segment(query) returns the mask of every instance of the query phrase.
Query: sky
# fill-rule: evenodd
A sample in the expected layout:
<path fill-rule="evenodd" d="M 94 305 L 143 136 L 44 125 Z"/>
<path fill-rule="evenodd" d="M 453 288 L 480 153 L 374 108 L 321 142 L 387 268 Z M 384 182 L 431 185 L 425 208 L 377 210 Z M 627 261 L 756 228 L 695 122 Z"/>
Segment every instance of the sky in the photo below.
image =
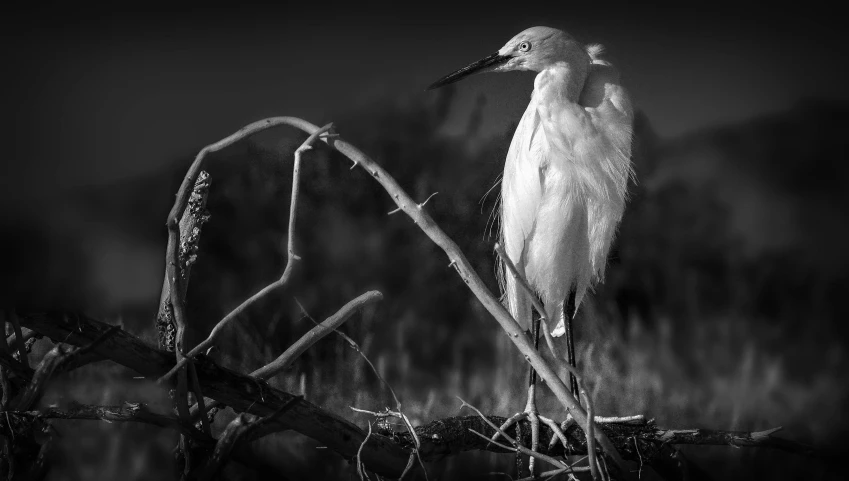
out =
<path fill-rule="evenodd" d="M 120 180 L 155 170 L 181 160 L 252 121 L 273 115 L 296 115 L 318 124 L 383 99 L 434 96 L 422 89 L 437 78 L 498 49 L 511 36 L 532 25 L 546 25 L 564 29 L 585 42 L 606 44 L 609 59 L 618 67 L 638 109 L 644 111 L 659 136 L 668 138 L 789 108 L 802 98 L 817 97 L 847 100 L 847 42 L 840 42 L 839 14 L 811 1 L 790 10 L 749 8 L 739 3 L 713 3 L 709 6 L 632 6 L 607 2 L 513 3 L 476 7 L 447 3 L 342 5 L 319 2 L 308 5 L 253 6 L 242 2 L 237 10 L 172 2 L 167 9 L 154 3 L 113 5 L 111 11 L 72 4 L 4 14 L 2 57 L 6 65 L 1 98 L 5 113 L 2 130 L 7 151 L 1 186 L 4 196 L 24 197 Z M 452 121 L 459 126 L 480 94 L 486 97 L 482 134 L 501 133 L 522 114 L 532 89 L 532 73 L 484 74 L 459 83 Z"/>

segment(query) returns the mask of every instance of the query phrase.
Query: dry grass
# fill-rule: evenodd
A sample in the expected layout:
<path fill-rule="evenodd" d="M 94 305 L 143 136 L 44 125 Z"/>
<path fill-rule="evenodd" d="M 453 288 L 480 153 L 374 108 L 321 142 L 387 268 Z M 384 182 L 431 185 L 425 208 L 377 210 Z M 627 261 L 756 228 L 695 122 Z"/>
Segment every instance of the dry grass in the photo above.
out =
<path fill-rule="evenodd" d="M 647 414 L 664 426 L 754 430 L 784 425 L 786 436 L 822 444 L 846 431 L 847 422 L 842 410 L 849 396 L 845 375 L 846 355 L 840 344 L 814 344 L 802 337 L 795 347 L 794 360 L 810 357 L 815 369 L 796 374 L 785 351 L 772 349 L 776 339 L 788 337 L 777 328 L 730 318 L 711 319 L 685 329 L 667 318 L 659 318 L 651 329 L 634 320 L 616 325 L 588 303 L 578 324 L 579 363 L 583 367 L 599 415 Z M 393 385 L 414 425 L 458 413 L 457 394 L 487 412 L 506 415 L 523 407 L 527 369 L 510 341 L 482 317 L 458 324 L 456 336 L 433 335 L 453 344 L 451 355 L 422 364 L 412 357 L 413 345 L 433 342 L 410 334 L 421 321 L 411 314 L 390 324 L 369 313 L 353 322 L 352 332 L 383 377 Z M 56 463 L 49 479 L 119 479 L 126 481 L 171 477 L 173 434 L 146 427 L 79 421 L 61 423 Z M 351 412 L 349 406 L 376 410 L 393 405 L 392 399 L 356 352 L 337 336 L 330 336 L 315 347 L 324 359 L 313 356 L 271 382 L 285 391 L 304 394 L 308 400 L 365 426 L 368 416 Z M 118 366 L 91 366 L 57 380 L 45 402 L 117 403 L 142 400 L 161 407 L 167 404 L 162 392 Z M 719 479 L 770 473 L 773 477 L 818 472 L 802 460 L 730 448 L 687 448 L 687 454 Z M 348 479 L 353 471 L 345 461 L 303 436 L 289 433 L 263 439 L 258 445 L 295 476 L 308 474 L 314 479 Z M 470 453 L 428 468 L 449 478 L 499 471 L 512 472 L 513 458 L 482 453 Z M 275 357 L 277 347 L 249 348 L 251 340 L 236 331 L 224 348 L 223 363 L 246 371 Z M 558 402 L 543 389 L 539 409 L 553 418 L 563 417 Z M 218 419 L 219 430 L 234 414 L 226 410 Z M 390 329 L 394 336 L 374 336 L 379 329 Z M 473 335 L 475 350 L 462 340 Z M 310 320 L 295 321 L 307 330 Z M 395 342 L 376 343 L 388 337 Z"/>

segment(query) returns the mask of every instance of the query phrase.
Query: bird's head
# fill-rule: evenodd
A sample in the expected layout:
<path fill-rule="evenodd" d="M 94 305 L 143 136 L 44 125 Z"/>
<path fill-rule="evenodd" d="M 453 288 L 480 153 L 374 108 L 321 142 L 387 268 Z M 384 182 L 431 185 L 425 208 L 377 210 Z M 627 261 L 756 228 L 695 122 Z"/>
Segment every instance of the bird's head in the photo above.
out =
<path fill-rule="evenodd" d="M 454 72 L 436 81 L 427 88 L 429 90 L 453 83 L 473 74 L 487 72 L 502 72 L 518 70 L 527 70 L 540 72 L 548 67 L 561 62 L 567 63 L 579 63 L 588 64 L 590 59 L 584 47 L 567 33 L 557 29 L 549 27 L 538 26 L 526 29 L 515 36 L 496 52 Z"/>

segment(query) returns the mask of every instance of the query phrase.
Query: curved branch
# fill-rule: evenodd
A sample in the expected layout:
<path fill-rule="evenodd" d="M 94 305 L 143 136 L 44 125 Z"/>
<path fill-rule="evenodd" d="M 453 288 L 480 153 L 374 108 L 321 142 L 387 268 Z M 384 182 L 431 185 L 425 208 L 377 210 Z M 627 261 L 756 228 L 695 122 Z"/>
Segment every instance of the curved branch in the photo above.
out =
<path fill-rule="evenodd" d="M 225 327 L 246 310 L 249 306 L 270 293 L 286 285 L 290 277 L 295 262 L 300 259 L 294 252 L 294 237 L 296 221 L 296 211 L 299 189 L 299 171 L 303 152 L 310 149 L 318 137 L 332 128 L 332 123 L 320 128 L 316 128 L 296 151 L 294 163 L 288 232 L 287 264 L 280 278 L 266 286 L 244 301 L 218 322 L 213 328 L 207 338 L 194 347 L 184 357 L 192 358 L 208 350 L 223 331 Z M 273 122 L 265 122 L 261 121 L 250 125 L 222 141 L 204 148 L 198 155 L 187 173 L 176 199 L 171 215 L 185 208 L 180 206 L 185 202 L 183 189 L 191 184 L 189 181 L 195 170 L 199 169 L 206 155 L 226 147 L 237 141 L 278 124 Z M 159 383 L 167 382 L 178 370 L 186 364 L 187 359 L 180 359 L 173 369 L 160 378 Z M 178 340 L 181 339 L 178 323 Z M 169 236 L 169 246 L 171 242 L 171 236 Z M 177 313 L 175 307 L 175 320 Z"/>

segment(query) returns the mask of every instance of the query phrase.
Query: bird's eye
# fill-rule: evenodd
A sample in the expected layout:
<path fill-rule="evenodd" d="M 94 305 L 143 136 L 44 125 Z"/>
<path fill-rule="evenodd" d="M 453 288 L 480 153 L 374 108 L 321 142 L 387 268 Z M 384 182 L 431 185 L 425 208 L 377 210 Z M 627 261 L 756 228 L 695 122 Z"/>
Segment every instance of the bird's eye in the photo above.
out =
<path fill-rule="evenodd" d="M 529 42 L 525 41 L 519 44 L 519 51 L 524 52 L 526 52 L 530 50 L 531 49 L 531 45 Z"/>

